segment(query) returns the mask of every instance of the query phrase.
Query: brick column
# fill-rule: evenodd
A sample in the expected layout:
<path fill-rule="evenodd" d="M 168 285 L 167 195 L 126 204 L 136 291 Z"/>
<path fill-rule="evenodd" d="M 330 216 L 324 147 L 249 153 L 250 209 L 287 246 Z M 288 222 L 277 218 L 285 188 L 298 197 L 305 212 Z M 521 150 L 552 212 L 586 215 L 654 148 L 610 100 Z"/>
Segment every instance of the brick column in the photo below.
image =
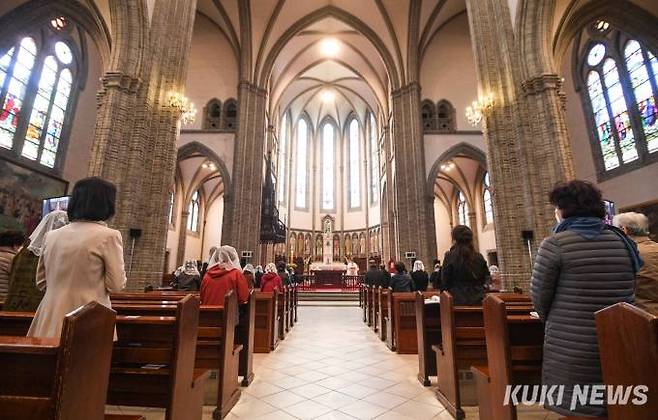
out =
<path fill-rule="evenodd" d="M 113 49 L 112 70 L 103 77 L 103 86 L 99 94 L 99 114 L 89 173 L 113 181 L 118 187 L 117 214 L 110 225 L 122 231 L 127 261 L 129 260 L 130 245 L 129 229 L 141 229 L 141 237 L 136 241 L 131 272 L 128 283 L 128 289 L 141 289 L 147 283 L 160 284 L 164 261 L 168 211 L 168 193 L 173 182 L 179 129 L 178 122 L 179 114 L 168 105 L 168 96 L 173 91 L 182 91 L 184 82 L 196 8 L 196 0 L 180 0 L 175 2 L 156 2 L 147 35 L 130 43 L 118 43 Z M 145 1 L 114 0 L 109 3 L 113 12 L 120 13 L 129 22 L 140 22 L 120 28 L 119 33 L 130 39 L 132 33 L 142 33 L 148 29 L 138 27 L 148 25 Z"/>
<path fill-rule="evenodd" d="M 420 85 L 414 82 L 392 93 L 393 129 L 392 135 L 395 160 L 394 187 L 395 194 L 396 226 L 399 235 L 398 244 L 398 250 L 400 254 L 411 251 L 415 252 L 418 258 L 425 262 L 433 260 L 436 256 L 436 244 L 431 198 L 426 188 L 424 152 L 424 143 L 420 117 Z"/>
<path fill-rule="evenodd" d="M 183 265 L 184 261 L 184 255 L 186 247 L 187 231 L 187 226 L 189 215 L 189 213 L 186 208 L 181 214 L 179 230 L 178 242 L 176 259 L 176 263 L 177 267 Z"/>
<path fill-rule="evenodd" d="M 392 156 L 390 132 L 390 127 L 387 125 L 382 127 L 383 145 L 383 155 L 386 184 L 386 194 L 382 196 L 380 205 L 381 213 L 381 250 L 382 262 L 386 263 L 390 257 L 397 258 L 394 205 L 394 181 L 392 175 Z"/>
<path fill-rule="evenodd" d="M 249 250 L 254 252 L 254 261 L 260 261 L 261 248 L 259 244 L 262 190 L 264 171 L 264 151 L 266 130 L 266 116 L 267 92 L 250 83 L 242 81 L 239 86 L 238 101 L 239 105 L 238 126 L 236 135 L 234 152 L 232 200 L 226 203 L 222 235 L 222 243 L 234 246 L 239 252 Z"/>
<path fill-rule="evenodd" d="M 483 133 L 488 152 L 487 157 L 492 189 L 498 257 L 505 287 L 516 285 L 527 288 L 531 267 L 526 247 L 522 239 L 522 230 L 533 230 L 533 214 L 532 183 L 536 181 L 531 178 L 528 169 L 532 164 L 522 145 L 524 140 L 522 107 L 518 103 L 520 82 L 520 58 L 517 52 L 507 3 L 497 0 L 466 0 L 468 17 L 481 94 L 493 94 L 496 104 L 483 120 Z"/>

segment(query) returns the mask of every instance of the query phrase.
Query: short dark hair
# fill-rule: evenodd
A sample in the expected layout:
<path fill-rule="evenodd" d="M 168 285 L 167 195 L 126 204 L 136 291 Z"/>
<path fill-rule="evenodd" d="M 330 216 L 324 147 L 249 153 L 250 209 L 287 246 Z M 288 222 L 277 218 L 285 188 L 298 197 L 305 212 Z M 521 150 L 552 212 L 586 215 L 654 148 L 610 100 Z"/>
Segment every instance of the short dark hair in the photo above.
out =
<path fill-rule="evenodd" d="M 550 203 L 560 210 L 563 218 L 576 217 L 591 217 L 604 218 L 606 214 L 605 207 L 602 197 L 601 191 L 590 182 L 579 180 L 573 180 L 573 181 L 558 183 L 550 193 L 549 198 Z"/>
<path fill-rule="evenodd" d="M 24 233 L 19 231 L 7 231 L 0 234 L 0 246 L 7 247 L 15 247 L 24 244 L 26 238 Z"/>
<path fill-rule="evenodd" d="M 395 270 L 399 273 L 404 273 L 402 272 L 406 271 L 406 267 L 404 263 L 401 261 L 396 261 L 394 265 Z"/>
<path fill-rule="evenodd" d="M 115 213 L 116 191 L 115 185 L 110 182 L 97 177 L 91 177 L 80 180 L 75 184 L 67 210 L 68 216 L 70 221 L 84 220 L 93 221 L 105 221 L 111 218 Z"/>

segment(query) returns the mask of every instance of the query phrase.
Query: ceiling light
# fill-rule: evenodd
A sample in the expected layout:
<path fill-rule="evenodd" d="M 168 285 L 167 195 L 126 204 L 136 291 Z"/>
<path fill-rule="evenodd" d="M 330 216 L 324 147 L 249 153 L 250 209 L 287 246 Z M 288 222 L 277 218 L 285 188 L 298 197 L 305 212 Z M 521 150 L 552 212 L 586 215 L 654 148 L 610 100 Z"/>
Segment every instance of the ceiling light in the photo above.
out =
<path fill-rule="evenodd" d="M 330 103 L 334 101 L 335 97 L 335 93 L 331 90 L 325 89 L 321 94 L 321 98 L 323 102 L 328 103 Z"/>
<path fill-rule="evenodd" d="M 340 48 L 337 40 L 332 38 L 328 38 L 321 41 L 320 47 L 323 54 L 327 56 L 333 57 L 339 52 Z"/>

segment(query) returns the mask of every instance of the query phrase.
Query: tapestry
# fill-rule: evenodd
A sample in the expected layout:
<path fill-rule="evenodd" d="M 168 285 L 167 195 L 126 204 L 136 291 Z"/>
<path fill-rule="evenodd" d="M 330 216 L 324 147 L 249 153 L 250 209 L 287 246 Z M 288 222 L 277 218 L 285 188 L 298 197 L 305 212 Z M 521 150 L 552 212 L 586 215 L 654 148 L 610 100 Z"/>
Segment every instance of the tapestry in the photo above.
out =
<path fill-rule="evenodd" d="M 38 172 L 0 158 L 0 213 L 12 216 L 18 219 L 24 226 L 27 234 L 31 233 L 39 222 L 42 216 L 42 207 L 43 199 L 62 196 L 66 194 L 69 183 L 61 179 Z"/>

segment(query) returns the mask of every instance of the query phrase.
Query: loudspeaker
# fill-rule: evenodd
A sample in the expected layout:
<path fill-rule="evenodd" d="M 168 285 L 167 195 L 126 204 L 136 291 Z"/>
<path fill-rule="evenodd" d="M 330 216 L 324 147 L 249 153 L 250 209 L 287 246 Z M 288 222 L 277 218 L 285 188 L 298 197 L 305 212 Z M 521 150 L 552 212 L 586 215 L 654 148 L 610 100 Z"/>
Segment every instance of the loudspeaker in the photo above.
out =
<path fill-rule="evenodd" d="M 522 232 L 522 236 L 523 240 L 528 241 L 532 241 L 534 237 L 534 232 L 531 230 L 523 230 Z"/>
<path fill-rule="evenodd" d="M 131 239 L 138 239 L 140 236 L 141 238 L 142 230 L 143 229 L 135 228 L 131 228 L 129 231 L 129 235 Z"/>

